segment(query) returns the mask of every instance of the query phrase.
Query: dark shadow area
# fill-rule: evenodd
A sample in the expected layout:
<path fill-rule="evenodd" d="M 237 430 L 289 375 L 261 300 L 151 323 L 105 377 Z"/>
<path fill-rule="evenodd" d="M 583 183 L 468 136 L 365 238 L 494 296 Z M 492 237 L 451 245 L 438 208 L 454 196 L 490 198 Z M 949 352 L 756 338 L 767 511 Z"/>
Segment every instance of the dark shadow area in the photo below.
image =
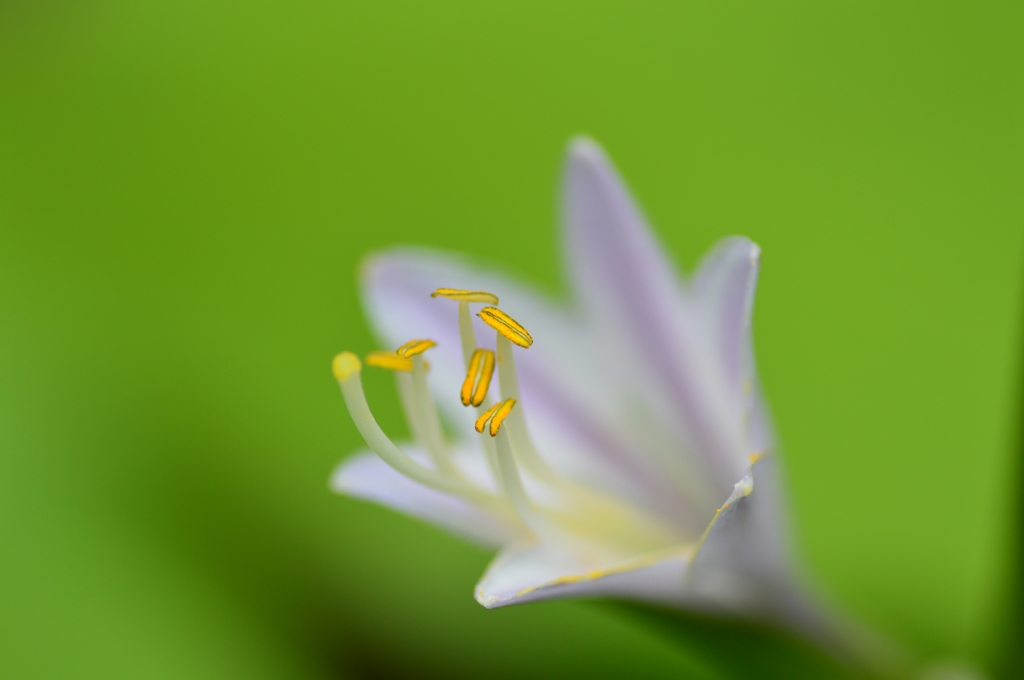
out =
<path fill-rule="evenodd" d="M 1024 656 L 1021 651 L 1024 647 L 1024 585 L 1021 581 L 1021 572 L 1024 565 L 1024 471 L 1024 416 L 1024 362 L 1019 358 L 1017 367 L 1018 381 L 1015 409 L 1016 414 L 1015 451 L 1011 478 L 1017 480 L 1010 492 L 1013 514 L 1009 538 L 1013 541 L 1007 573 L 1005 577 L 1008 591 L 1004 613 L 1006 625 L 995 662 L 994 677 L 1014 680 L 1024 677 Z M 1024 358 L 1024 350 L 1018 356 Z"/>
<path fill-rule="evenodd" d="M 608 602 L 605 606 L 625 616 L 629 617 L 667 637 L 700 659 L 704 660 L 717 677 L 728 678 L 791 679 L 795 678 L 836 679 L 849 679 L 862 677 L 807 641 L 767 625 L 750 622 L 740 622 L 699 613 L 631 603 Z"/>

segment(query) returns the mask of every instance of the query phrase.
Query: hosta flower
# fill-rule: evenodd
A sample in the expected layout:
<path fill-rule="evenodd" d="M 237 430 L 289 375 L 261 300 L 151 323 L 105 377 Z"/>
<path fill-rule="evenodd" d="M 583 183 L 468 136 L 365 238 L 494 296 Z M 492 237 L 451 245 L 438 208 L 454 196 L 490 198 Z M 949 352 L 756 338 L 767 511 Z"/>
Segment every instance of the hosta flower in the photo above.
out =
<path fill-rule="evenodd" d="M 475 588 L 475 598 L 487 608 L 557 597 L 603 595 L 768 619 L 819 635 L 823 619 L 803 593 L 790 562 L 772 431 L 755 372 L 751 342 L 751 314 L 761 251 L 746 238 L 727 238 L 716 246 L 689 278 L 680 280 L 601 148 L 588 139 L 572 143 L 565 168 L 562 219 L 572 298 L 568 304 L 550 300 L 509 277 L 453 256 L 415 249 L 392 250 L 368 259 L 362 273 L 365 309 L 387 349 L 360 359 L 347 351 L 335 358 L 334 370 L 352 418 L 370 450 L 345 460 L 332 476 L 335 491 L 377 502 L 443 527 L 499 552 Z M 412 442 L 395 442 L 377 425 L 362 390 L 361 373 L 365 366 L 393 371 Z"/>

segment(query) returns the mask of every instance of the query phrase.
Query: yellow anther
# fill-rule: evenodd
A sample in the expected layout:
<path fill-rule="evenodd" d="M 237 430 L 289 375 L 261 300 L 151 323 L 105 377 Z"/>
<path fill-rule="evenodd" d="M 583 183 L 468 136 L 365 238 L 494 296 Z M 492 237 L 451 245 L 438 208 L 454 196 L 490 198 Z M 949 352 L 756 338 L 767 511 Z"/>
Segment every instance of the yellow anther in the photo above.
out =
<path fill-rule="evenodd" d="M 464 406 L 479 406 L 483 401 L 488 391 L 495 367 L 495 357 L 492 350 L 479 348 L 472 354 L 466 377 L 461 389 L 461 400 Z"/>
<path fill-rule="evenodd" d="M 497 436 L 500 427 L 502 423 L 509 414 L 517 402 L 511 398 L 503 401 L 491 420 L 489 428 L 489 433 L 491 437 Z"/>
<path fill-rule="evenodd" d="M 491 407 L 475 421 L 475 429 L 478 433 L 482 433 L 488 421 L 501 406 L 503 402 L 499 402 Z"/>
<path fill-rule="evenodd" d="M 407 359 L 419 354 L 437 345 L 436 342 L 428 339 L 416 339 L 406 343 L 397 349 L 396 354 L 403 358 Z"/>
<path fill-rule="evenodd" d="M 482 433 L 489 419 L 490 420 L 489 433 L 492 437 L 497 436 L 500 426 L 504 420 L 509 414 L 516 403 L 515 399 L 507 399 L 502 402 L 495 404 L 476 420 L 475 425 L 476 431 Z"/>
<path fill-rule="evenodd" d="M 527 348 L 533 344 L 533 338 L 524 327 L 502 311 L 494 307 L 485 307 L 477 314 L 483 321 L 516 345 Z"/>
<path fill-rule="evenodd" d="M 447 288 L 437 288 L 431 295 L 431 297 L 442 297 L 462 302 L 467 302 L 484 303 L 494 305 L 499 303 L 497 296 L 485 291 L 477 291 Z"/>
<path fill-rule="evenodd" d="M 753 465 L 766 455 L 762 453 L 749 454 L 748 458 L 751 466 Z"/>
<path fill-rule="evenodd" d="M 373 351 L 365 357 L 365 363 L 370 366 L 396 371 L 412 371 L 413 365 L 412 359 L 403 358 L 399 356 L 394 352 L 388 351 Z"/>
<path fill-rule="evenodd" d="M 335 356 L 332 362 L 332 368 L 334 376 L 338 381 L 343 381 L 350 377 L 353 373 L 358 373 L 361 369 L 361 363 L 358 357 L 351 352 L 346 351 Z"/>

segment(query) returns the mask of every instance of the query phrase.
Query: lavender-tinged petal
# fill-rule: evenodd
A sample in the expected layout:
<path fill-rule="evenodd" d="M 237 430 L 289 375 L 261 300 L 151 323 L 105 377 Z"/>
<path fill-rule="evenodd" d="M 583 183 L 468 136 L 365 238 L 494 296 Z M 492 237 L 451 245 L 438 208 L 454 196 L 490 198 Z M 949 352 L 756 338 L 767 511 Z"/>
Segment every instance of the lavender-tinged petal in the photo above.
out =
<path fill-rule="evenodd" d="M 757 461 L 736 485 L 732 495 L 717 515 L 695 555 L 687 579 L 687 591 L 695 600 L 720 613 L 771 621 L 789 627 L 826 645 L 837 644 L 837 622 L 814 598 L 799 577 L 799 572 L 792 558 L 777 457 L 767 456 Z"/>
<path fill-rule="evenodd" d="M 517 538 L 522 529 L 518 525 L 494 516 L 463 500 L 425 487 L 404 477 L 372 453 L 358 453 L 341 462 L 331 475 L 330 486 L 335 492 L 376 503 L 428 522 L 485 547 L 498 548 Z M 425 461 L 425 454 L 403 447 L 414 457 Z M 481 464 L 478 476 L 486 476 Z M 482 454 L 477 454 L 477 458 L 482 459 Z"/>
<path fill-rule="evenodd" d="M 752 343 L 752 314 L 760 261 L 760 248 L 750 240 L 742 237 L 724 238 L 704 259 L 690 285 L 692 305 L 700 318 L 700 327 L 710 355 L 714 356 L 736 404 L 742 404 L 742 417 L 749 433 L 750 450 L 763 453 L 772 449 L 771 427 L 757 383 Z"/>
<path fill-rule="evenodd" d="M 743 468 L 744 445 L 733 402 L 699 336 L 698 321 L 689 312 L 674 270 L 602 149 L 592 141 L 581 139 L 571 145 L 565 171 L 563 209 L 567 255 L 575 291 L 588 315 L 599 325 L 599 333 L 607 337 L 617 351 L 617 359 L 635 373 L 635 379 L 648 386 L 649 410 L 659 413 L 669 427 L 677 427 L 691 462 L 718 493 L 724 493 Z M 665 470 L 669 475 L 692 475 L 694 470 Z"/>
<path fill-rule="evenodd" d="M 691 283 L 694 305 L 700 317 L 704 336 L 716 356 L 730 386 L 737 396 L 743 393 L 744 384 L 750 380 L 752 372 L 751 323 L 754 298 L 759 268 L 760 248 L 750 240 L 742 237 L 732 237 L 720 241 L 701 263 Z"/>
<path fill-rule="evenodd" d="M 885 677 L 903 677 L 894 671 L 908 660 L 896 644 L 854 621 L 840 616 L 802 577 L 802 571 L 793 560 L 778 460 L 770 455 L 757 461 L 735 487 L 734 492 L 710 526 L 706 537 L 694 556 L 686 580 L 687 596 L 695 606 L 743 618 L 766 620 L 791 629 L 819 643 L 841 657 Z"/>
<path fill-rule="evenodd" d="M 475 599 L 488 609 L 554 598 L 608 596 L 665 604 L 681 602 L 684 577 L 688 562 L 688 552 L 681 549 L 629 560 L 615 560 L 591 558 L 550 543 L 516 544 L 507 547 L 496 557 L 475 589 Z"/>

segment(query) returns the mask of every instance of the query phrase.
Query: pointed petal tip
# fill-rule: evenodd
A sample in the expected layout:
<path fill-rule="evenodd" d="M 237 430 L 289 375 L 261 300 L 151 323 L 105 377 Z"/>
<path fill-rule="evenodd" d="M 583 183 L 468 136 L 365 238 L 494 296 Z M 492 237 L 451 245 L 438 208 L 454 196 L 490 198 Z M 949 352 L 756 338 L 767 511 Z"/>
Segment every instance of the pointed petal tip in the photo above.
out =
<path fill-rule="evenodd" d="M 581 134 L 575 136 L 570 139 L 567 150 L 567 163 L 570 167 L 578 165 L 601 166 L 610 166 L 611 162 L 602 145 L 593 138 L 586 135 Z"/>

